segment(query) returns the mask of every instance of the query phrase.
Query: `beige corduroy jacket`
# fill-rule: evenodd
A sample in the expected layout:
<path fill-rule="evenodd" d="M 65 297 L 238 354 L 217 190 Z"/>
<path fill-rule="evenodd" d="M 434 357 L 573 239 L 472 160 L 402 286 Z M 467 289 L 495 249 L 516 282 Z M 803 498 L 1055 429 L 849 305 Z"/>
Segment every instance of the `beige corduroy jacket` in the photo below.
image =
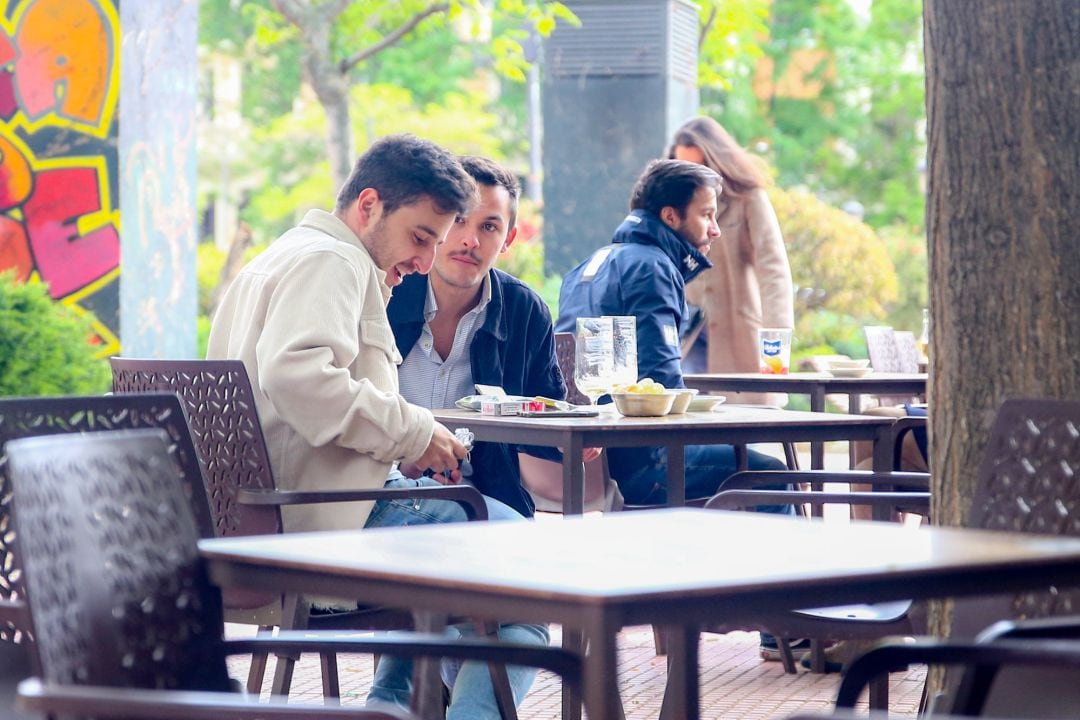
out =
<path fill-rule="evenodd" d="M 336 216 L 317 209 L 307 213 L 300 225 L 286 232 L 243 269 L 228 289 L 213 321 L 207 355 L 211 359 L 241 359 L 249 373 L 279 490 L 367 489 L 383 487 L 393 460 L 414 461 L 426 450 L 435 428 L 431 411 L 408 403 L 398 393 L 397 366 L 401 360 L 385 311 L 391 292 L 384 275 L 354 233 Z M 342 503 L 283 507 L 284 528 L 288 532 L 362 528 L 372 503 Z"/>
<path fill-rule="evenodd" d="M 712 244 L 708 258 L 714 265 L 686 286 L 687 301 L 703 308 L 708 319 L 708 372 L 758 372 L 757 330 L 762 327 L 794 327 L 793 290 L 790 266 L 776 214 L 763 189 L 757 189 L 739 198 L 727 198 L 721 195 L 718 216 L 721 238 Z M 728 393 L 729 398 L 737 401 L 775 404 L 785 396 L 754 393 Z"/>

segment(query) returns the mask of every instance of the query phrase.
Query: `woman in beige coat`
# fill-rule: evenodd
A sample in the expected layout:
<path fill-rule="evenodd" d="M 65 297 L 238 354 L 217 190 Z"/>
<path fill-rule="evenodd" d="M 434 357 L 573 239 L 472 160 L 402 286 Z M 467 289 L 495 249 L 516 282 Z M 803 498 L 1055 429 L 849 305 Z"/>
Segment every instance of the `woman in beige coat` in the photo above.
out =
<path fill-rule="evenodd" d="M 714 265 L 686 287 L 687 301 L 702 308 L 706 314 L 707 372 L 758 372 L 757 330 L 762 327 L 792 328 L 794 324 L 793 291 L 790 267 L 777 218 L 765 191 L 766 177 L 752 157 L 711 117 L 698 117 L 685 122 L 676 133 L 666 156 L 706 165 L 722 176 L 723 184 L 717 219 L 722 233 L 720 239 L 712 244 L 708 257 Z M 738 394 L 739 402 L 761 402 L 781 400 L 783 396 L 767 398 L 764 394 Z"/>

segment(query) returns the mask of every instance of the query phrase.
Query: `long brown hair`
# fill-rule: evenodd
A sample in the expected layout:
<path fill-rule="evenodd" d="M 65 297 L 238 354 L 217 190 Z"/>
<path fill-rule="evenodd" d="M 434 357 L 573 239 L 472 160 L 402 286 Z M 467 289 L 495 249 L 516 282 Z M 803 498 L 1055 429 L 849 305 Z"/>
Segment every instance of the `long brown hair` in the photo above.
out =
<path fill-rule="evenodd" d="M 711 117 L 699 116 L 684 123 L 676 132 L 667 152 L 667 158 L 675 158 L 676 147 L 695 147 L 702 151 L 706 166 L 722 175 L 725 195 L 738 197 L 766 185 L 768 178 L 757 160 L 741 147 L 721 125 Z"/>

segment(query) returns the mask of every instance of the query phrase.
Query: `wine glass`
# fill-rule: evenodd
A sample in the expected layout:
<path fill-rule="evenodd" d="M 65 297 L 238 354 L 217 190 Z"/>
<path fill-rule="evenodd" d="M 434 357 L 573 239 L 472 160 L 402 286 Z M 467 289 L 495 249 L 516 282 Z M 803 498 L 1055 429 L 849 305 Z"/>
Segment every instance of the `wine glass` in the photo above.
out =
<path fill-rule="evenodd" d="M 611 317 L 599 318 L 586 318 L 577 318 L 577 325 L 575 337 L 575 363 L 574 380 L 580 392 L 588 397 L 591 405 L 595 406 L 598 398 L 611 390 L 615 370 L 614 361 L 613 326 Z"/>

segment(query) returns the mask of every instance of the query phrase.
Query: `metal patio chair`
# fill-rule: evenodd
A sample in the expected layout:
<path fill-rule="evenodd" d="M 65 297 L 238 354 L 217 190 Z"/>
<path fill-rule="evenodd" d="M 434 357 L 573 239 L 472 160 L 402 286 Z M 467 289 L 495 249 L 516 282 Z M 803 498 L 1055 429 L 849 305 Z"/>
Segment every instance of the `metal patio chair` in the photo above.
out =
<path fill-rule="evenodd" d="M 200 534 L 185 493 L 183 476 L 169 452 L 170 438 L 160 429 L 147 429 L 21 439 L 8 444 L 9 469 L 15 501 L 15 518 L 41 676 L 19 687 L 24 706 L 50 716 L 209 718 L 247 717 L 332 718 L 354 717 L 369 720 L 401 717 L 398 713 L 350 708 L 301 708 L 276 698 L 268 705 L 228 691 L 234 688 L 226 672 L 225 655 L 283 651 L 387 653 L 408 656 L 433 656 L 535 665 L 561 673 L 576 689 L 580 674 L 579 659 L 557 649 L 514 645 L 484 640 L 460 641 L 438 636 L 317 637 L 305 632 L 225 642 L 220 592 L 208 582 L 196 545 Z"/>

